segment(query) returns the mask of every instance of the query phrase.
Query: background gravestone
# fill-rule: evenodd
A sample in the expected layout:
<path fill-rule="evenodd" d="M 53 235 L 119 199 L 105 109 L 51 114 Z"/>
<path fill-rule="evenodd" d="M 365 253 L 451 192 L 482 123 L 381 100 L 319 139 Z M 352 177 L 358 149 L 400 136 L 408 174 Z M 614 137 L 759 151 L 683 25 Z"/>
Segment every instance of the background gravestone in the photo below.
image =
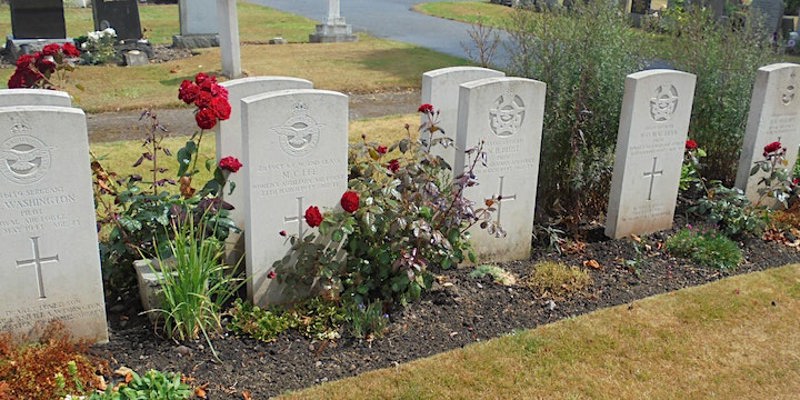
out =
<path fill-rule="evenodd" d="M 8 89 L 4 90 L 0 90 L 0 107 L 17 106 L 21 105 L 42 106 L 50 106 L 71 107 L 71 99 L 68 93 L 61 91 L 38 89 Z"/>
<path fill-rule="evenodd" d="M 39 106 L 0 107 L 0 249 L 0 330 L 25 335 L 34 331 L 31 339 L 36 340 L 36 329 L 53 320 L 61 320 L 73 336 L 102 342 L 108 339 L 92 188 L 92 178 L 89 166 L 89 149 L 85 115 L 81 110 L 72 108 Z"/>
<path fill-rule="evenodd" d="M 785 10 L 785 6 L 783 0 L 753 0 L 750 7 L 752 11 L 758 16 L 763 18 L 762 22 L 765 33 L 771 37 L 772 34 L 779 31 L 782 17 Z"/>
<path fill-rule="evenodd" d="M 180 35 L 173 36 L 173 46 L 181 48 L 196 48 L 219 47 L 219 21 L 217 0 L 179 0 Z"/>
<path fill-rule="evenodd" d="M 64 14 L 63 0 L 10 0 L 10 6 L 12 29 L 14 39 L 61 39 L 66 38 L 66 28 Z"/>
<path fill-rule="evenodd" d="M 302 236 L 310 230 L 304 219 L 304 212 L 310 206 L 318 206 L 321 212 L 336 207 L 347 187 L 348 164 L 348 97 L 340 93 L 309 89 L 278 91 L 242 99 L 243 146 L 245 155 L 242 170 L 247 191 L 245 210 L 246 264 L 249 297 L 256 304 L 262 306 L 286 301 L 289 295 L 278 282 L 267 277 L 275 261 L 282 259 L 290 248 L 287 238 L 280 236 L 278 232 L 285 230 L 291 234 Z"/>
<path fill-rule="evenodd" d="M 93 8 L 94 30 L 99 31 L 110 27 L 116 31 L 117 39 L 122 40 L 137 40 L 142 38 L 142 34 L 140 18 L 137 0 L 93 0 Z"/>
<path fill-rule="evenodd" d="M 440 112 L 438 125 L 445 133 L 449 137 L 455 141 L 458 121 L 459 93 L 460 84 L 481 79 L 495 77 L 504 77 L 505 73 L 495 70 L 477 67 L 449 67 L 426 72 L 422 75 L 421 98 L 421 104 L 431 104 Z M 456 152 L 455 145 L 445 148 L 441 146 L 432 147 L 432 153 L 441 157 L 453 168 Z M 430 133 L 422 133 L 422 139 L 430 139 Z M 441 137 L 442 133 L 438 131 L 434 137 Z M 423 122 L 427 117 L 421 116 Z"/>
<path fill-rule="evenodd" d="M 693 100 L 696 76 L 684 72 L 669 70 L 649 70 L 627 75 L 616 148 L 614 168 L 605 231 L 606 235 L 612 238 L 620 238 L 635 234 L 644 234 L 670 228 L 673 220 Z"/>
<path fill-rule="evenodd" d="M 459 101 L 457 146 L 462 149 L 476 146 L 480 140 L 485 139 L 484 149 L 488 154 L 488 164 L 485 168 L 479 162 L 475 172 L 481 184 L 465 189 L 465 196 L 482 208 L 486 200 L 495 197 L 497 211 L 493 217 L 507 233 L 507 237 L 499 238 L 481 229 L 472 229 L 471 243 L 480 260 L 491 261 L 503 261 L 528 259 L 530 255 L 541 143 L 546 87 L 544 83 L 529 79 L 500 77 L 473 81 L 461 85 Z M 469 161 L 463 152 L 457 152 L 455 161 L 454 170 L 457 175 L 462 172 Z"/>
<path fill-rule="evenodd" d="M 216 144 L 216 150 L 217 162 L 224 157 L 231 156 L 243 161 L 244 157 L 242 146 L 242 141 L 241 100 L 251 96 L 280 90 L 297 89 L 310 89 L 314 86 L 310 81 L 298 78 L 271 76 L 252 77 L 230 80 L 220 84 L 229 91 L 229 99 L 231 106 L 231 114 L 228 120 L 222 121 L 217 125 Z M 244 227 L 245 221 L 245 196 L 247 191 L 242 178 L 240 174 L 231 174 L 229 178 L 237 187 L 231 194 L 225 193 L 224 200 L 235 207 L 230 213 L 230 217 L 239 228 Z M 226 262 L 231 265 L 236 265 L 244 254 L 244 236 L 231 231 L 226 244 Z"/>
<path fill-rule="evenodd" d="M 763 147 L 773 141 L 780 141 L 787 149 L 786 158 L 791 166 L 795 165 L 800 144 L 800 65 L 788 63 L 779 63 L 762 67 L 758 71 L 752 94 L 744 142 L 737 173 L 736 187 L 744 191 L 749 200 L 754 204 L 759 201 L 758 182 L 765 174 L 761 172 L 751 177 L 750 170 L 755 162 L 763 159 Z M 775 201 L 771 201 L 764 205 L 775 205 Z"/>

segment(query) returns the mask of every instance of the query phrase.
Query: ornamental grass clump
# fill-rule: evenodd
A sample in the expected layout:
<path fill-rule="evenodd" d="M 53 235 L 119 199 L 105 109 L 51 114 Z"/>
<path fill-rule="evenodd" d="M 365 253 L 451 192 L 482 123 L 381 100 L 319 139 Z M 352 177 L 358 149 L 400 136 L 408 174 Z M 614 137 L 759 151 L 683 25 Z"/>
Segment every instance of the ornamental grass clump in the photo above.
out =
<path fill-rule="evenodd" d="M 687 228 L 683 228 L 665 242 L 665 246 L 668 252 L 675 256 L 689 259 L 704 267 L 715 268 L 724 271 L 734 270 L 743 260 L 742 254 L 736 243 L 715 230 L 700 231 Z"/>
<path fill-rule="evenodd" d="M 493 205 L 476 205 L 463 196 L 464 188 L 477 184 L 474 168 L 477 162 L 486 163 L 486 154 L 480 144 L 465 151 L 472 162 L 465 172 L 457 171 L 455 180 L 450 180 L 449 166 L 441 158 L 430 154 L 431 146 L 447 144 L 437 133 L 436 112 L 431 104 L 423 104 L 419 109 L 426 117 L 421 129 L 429 131 L 433 139 L 425 142 L 412 140 L 410 130 L 407 137 L 391 145 L 368 142 L 365 135 L 362 141 L 351 146 L 349 154 L 349 190 L 343 194 L 338 210 L 321 211 L 316 205 L 307 209 L 305 219 L 310 227 L 319 227 L 319 233 L 310 233 L 303 238 L 281 232 L 291 244 L 291 255 L 274 263 L 274 272 L 278 280 L 301 292 L 312 286 L 312 291 L 334 300 L 342 300 L 347 304 L 369 304 L 375 301 L 383 301 L 388 309 L 394 304 L 405 304 L 419 297 L 433 282 L 428 268 L 449 268 L 472 256 L 467 229 L 475 224 L 500 234 L 503 230 L 491 220 Z"/>
<path fill-rule="evenodd" d="M 169 243 L 169 258 L 158 253 L 158 271 L 154 270 L 157 274 L 163 297 L 162 308 L 154 311 L 163 315 L 164 331 L 168 336 L 182 341 L 199 339 L 202 334 L 212 349 L 210 337 L 222 330 L 221 315 L 222 307 L 234 296 L 242 281 L 231 276 L 229 268 L 223 264 L 224 243 L 212 236 L 205 236 L 204 222 L 195 223 L 194 218 L 188 218 L 173 226 L 173 238 Z"/>

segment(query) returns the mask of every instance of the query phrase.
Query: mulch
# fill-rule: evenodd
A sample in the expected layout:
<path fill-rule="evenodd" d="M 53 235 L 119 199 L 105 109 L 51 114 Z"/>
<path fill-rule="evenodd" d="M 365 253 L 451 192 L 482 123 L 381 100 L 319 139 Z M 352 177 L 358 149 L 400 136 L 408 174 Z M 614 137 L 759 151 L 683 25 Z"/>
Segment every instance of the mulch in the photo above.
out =
<path fill-rule="evenodd" d="M 561 254 L 536 246 L 530 260 L 499 264 L 502 268 L 516 275 L 520 283 L 529 275 L 533 264 L 540 261 L 557 261 L 579 266 L 594 259 L 600 268 L 587 268 L 595 283 L 585 292 L 564 300 L 541 298 L 522 285 L 508 287 L 493 283 L 490 278 L 474 279 L 468 276 L 472 268 L 464 267 L 436 272 L 437 282 L 418 302 L 391 314 L 388 335 L 370 342 L 357 339 L 344 332 L 342 339 L 328 342 L 313 341 L 295 333 L 282 334 L 274 343 L 264 343 L 250 338 L 228 334 L 212 342 L 223 363 L 216 362 L 205 342 L 179 343 L 157 337 L 145 319 L 134 312 L 136 296 L 108 300 L 112 336 L 109 344 L 95 347 L 95 352 L 110 361 L 113 367 L 124 366 L 143 372 L 151 368 L 183 372 L 195 385 L 208 384 L 209 399 L 241 399 L 243 390 L 249 391 L 256 400 L 381 368 L 385 368 L 500 336 L 519 329 L 528 329 L 602 308 L 629 303 L 649 296 L 715 281 L 729 275 L 753 272 L 800 261 L 800 253 L 796 248 L 751 237 L 739 242 L 746 260 L 739 268 L 728 274 L 712 269 L 694 266 L 689 261 L 672 257 L 660 248 L 670 232 L 655 233 L 638 242 L 631 239 L 609 240 L 603 237 L 601 227 L 587 231 L 583 241 L 573 243 Z M 638 260 L 635 266 L 625 260 Z"/>

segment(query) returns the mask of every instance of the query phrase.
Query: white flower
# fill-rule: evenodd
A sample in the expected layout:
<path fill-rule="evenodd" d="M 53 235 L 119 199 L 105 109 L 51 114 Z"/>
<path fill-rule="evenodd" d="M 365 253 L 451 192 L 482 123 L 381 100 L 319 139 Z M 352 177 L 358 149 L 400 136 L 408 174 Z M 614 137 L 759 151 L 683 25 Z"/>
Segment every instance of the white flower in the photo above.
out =
<path fill-rule="evenodd" d="M 114 37 L 116 37 L 117 36 L 116 31 L 112 28 L 109 27 L 109 28 L 104 29 L 102 32 L 105 36 Z"/>

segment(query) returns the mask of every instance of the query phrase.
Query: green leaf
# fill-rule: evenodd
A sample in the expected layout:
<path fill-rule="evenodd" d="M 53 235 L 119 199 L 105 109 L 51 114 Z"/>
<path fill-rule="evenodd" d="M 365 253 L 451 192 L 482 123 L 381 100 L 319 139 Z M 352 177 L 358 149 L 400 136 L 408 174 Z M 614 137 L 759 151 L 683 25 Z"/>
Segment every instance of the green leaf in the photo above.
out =
<path fill-rule="evenodd" d="M 211 171 L 216 165 L 215 160 L 210 158 L 205 161 L 205 167 L 207 171 Z"/>
<path fill-rule="evenodd" d="M 176 156 L 179 164 L 178 175 L 180 177 L 186 174 L 192 160 L 193 155 L 196 153 L 197 149 L 196 143 L 190 140 L 186 142 L 185 146 L 178 151 Z"/>
<path fill-rule="evenodd" d="M 331 239 L 335 242 L 339 242 L 343 239 L 344 235 L 343 231 L 340 229 L 336 229 L 336 230 L 332 232 Z"/>

